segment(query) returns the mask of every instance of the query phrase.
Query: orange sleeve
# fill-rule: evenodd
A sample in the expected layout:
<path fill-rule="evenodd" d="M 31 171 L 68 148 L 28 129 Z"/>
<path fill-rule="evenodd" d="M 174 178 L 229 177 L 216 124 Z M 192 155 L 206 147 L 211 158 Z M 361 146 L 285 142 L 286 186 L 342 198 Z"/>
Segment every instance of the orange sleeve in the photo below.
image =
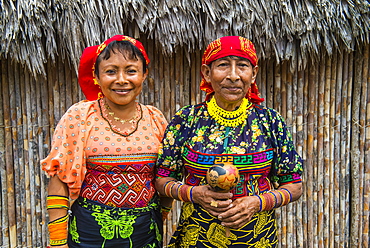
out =
<path fill-rule="evenodd" d="M 164 135 L 165 130 L 168 124 L 168 123 L 163 114 L 160 110 L 155 107 L 150 105 L 146 105 L 146 106 L 151 114 L 152 114 L 152 122 L 154 123 L 153 126 L 157 128 L 158 131 L 159 141 L 161 141 Z"/>
<path fill-rule="evenodd" d="M 56 127 L 53 137 L 52 146 L 51 150 L 47 157 L 40 162 L 43 170 L 50 176 L 54 176 L 57 175 L 61 181 L 67 184 L 69 188 L 70 198 L 75 199 L 78 197 L 80 189 L 86 173 L 86 157 L 84 149 L 87 139 L 91 123 L 89 120 L 90 114 L 92 108 L 93 102 L 82 101 L 71 106 L 67 112 L 63 116 Z"/>

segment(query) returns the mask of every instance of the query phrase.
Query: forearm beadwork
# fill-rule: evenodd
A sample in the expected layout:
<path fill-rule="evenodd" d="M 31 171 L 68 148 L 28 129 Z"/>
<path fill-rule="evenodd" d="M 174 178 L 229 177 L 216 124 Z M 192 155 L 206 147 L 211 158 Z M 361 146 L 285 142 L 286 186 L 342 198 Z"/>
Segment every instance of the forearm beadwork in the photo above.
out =
<path fill-rule="evenodd" d="M 165 183 L 164 188 L 165 195 L 172 198 L 185 202 L 193 202 L 193 199 L 192 194 L 194 186 L 189 186 L 191 185 L 184 184 L 181 182 L 171 181 L 169 181 Z"/>
<path fill-rule="evenodd" d="M 61 217 L 49 222 L 48 225 L 50 240 L 49 242 L 51 246 L 58 246 L 62 245 L 67 244 L 68 230 L 68 212 L 65 216 Z M 47 198 L 47 208 L 48 210 L 53 209 L 64 209 L 68 211 L 69 207 L 69 201 L 68 197 L 64 196 L 56 195 L 49 195 Z"/>
<path fill-rule="evenodd" d="M 259 211 L 266 211 L 286 205 L 292 201 L 292 197 L 291 193 L 288 189 L 282 188 L 274 191 L 270 191 L 264 194 L 258 195 L 257 196 L 259 199 L 260 203 L 260 207 Z"/>
<path fill-rule="evenodd" d="M 56 195 L 48 195 L 47 198 L 47 207 L 48 211 L 50 209 L 69 209 L 69 201 L 68 197 L 64 196 Z"/>

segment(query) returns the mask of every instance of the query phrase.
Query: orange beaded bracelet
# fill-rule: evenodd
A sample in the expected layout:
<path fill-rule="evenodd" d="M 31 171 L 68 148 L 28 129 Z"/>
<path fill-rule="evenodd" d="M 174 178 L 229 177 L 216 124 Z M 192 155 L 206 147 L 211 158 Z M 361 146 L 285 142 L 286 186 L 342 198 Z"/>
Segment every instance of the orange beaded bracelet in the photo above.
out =
<path fill-rule="evenodd" d="M 56 195 L 48 195 L 47 198 L 47 209 L 61 209 L 59 208 L 69 209 L 69 201 L 68 197 L 64 196 Z"/>
<path fill-rule="evenodd" d="M 50 245 L 53 246 L 57 246 L 67 244 L 68 231 L 68 214 L 64 215 L 66 216 L 61 217 L 49 222 L 48 226 L 50 239 Z M 48 210 L 53 209 L 64 209 L 68 210 L 69 208 L 69 201 L 68 197 L 59 195 L 48 195 L 47 198 L 47 203 L 46 205 Z"/>
<path fill-rule="evenodd" d="M 53 221 L 49 222 L 48 226 L 50 237 L 50 245 L 53 246 L 57 246 L 67 244 L 68 231 L 67 227 L 68 225 L 68 214 L 66 214 L 66 215 Z"/>
<path fill-rule="evenodd" d="M 291 202 L 292 201 L 292 197 L 291 193 L 288 189 L 282 188 L 280 189 L 275 191 L 271 191 L 260 195 L 256 195 L 259 199 L 260 202 L 260 206 L 259 211 L 264 211 L 271 210 L 278 207 L 284 206 Z M 277 192 L 280 196 L 280 203 L 279 203 L 277 195 L 275 193 Z"/>

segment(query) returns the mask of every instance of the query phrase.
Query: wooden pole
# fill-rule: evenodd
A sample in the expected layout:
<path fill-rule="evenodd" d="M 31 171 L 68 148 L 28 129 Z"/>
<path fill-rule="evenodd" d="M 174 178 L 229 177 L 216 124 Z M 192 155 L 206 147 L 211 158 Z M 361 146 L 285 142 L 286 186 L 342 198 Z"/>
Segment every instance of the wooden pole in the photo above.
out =
<path fill-rule="evenodd" d="M 177 49 L 177 52 L 175 56 L 174 63 L 175 61 L 174 72 L 174 77 L 172 80 L 174 85 L 175 99 L 175 105 L 173 109 L 175 109 L 170 113 L 173 113 L 178 110 L 182 105 L 183 107 L 184 97 L 183 93 L 184 87 L 183 74 L 183 70 L 179 70 L 178 68 L 184 68 L 183 61 L 183 50 L 181 49 Z"/>
<path fill-rule="evenodd" d="M 368 233 L 365 232 L 365 230 L 369 230 L 369 220 L 370 216 L 365 214 L 368 213 L 367 207 L 368 205 L 368 199 L 370 199 L 366 197 L 367 192 L 365 191 L 366 185 L 365 186 L 366 174 L 366 170 L 368 166 L 365 165 L 366 134 L 365 130 L 366 122 L 366 107 L 368 87 L 368 78 L 369 48 L 360 46 L 362 48 L 357 50 L 362 52 L 361 53 L 362 62 L 359 71 L 362 71 L 359 75 L 359 79 L 361 80 L 361 90 L 359 124 L 359 146 L 360 152 L 359 156 L 360 164 L 359 176 L 360 180 L 359 179 L 360 188 L 359 186 L 360 204 L 361 204 L 359 213 L 360 217 L 359 243 L 363 245 L 363 244 L 368 243 Z M 364 237 L 366 240 L 365 242 Z"/>
<path fill-rule="evenodd" d="M 324 164 L 323 179 L 323 221 L 320 226 L 327 228 L 323 228 L 323 234 L 321 242 L 323 247 L 327 246 L 329 241 L 329 237 L 330 223 L 329 224 L 330 217 L 329 212 L 330 214 L 329 196 L 330 198 L 330 183 L 331 185 L 330 176 L 330 127 L 330 86 L 331 68 L 332 60 L 330 57 L 326 57 L 325 62 L 325 80 L 323 83 L 325 84 L 324 91 L 324 116 L 323 120 L 324 122 L 324 126 L 323 133 L 324 131 L 323 142 L 323 155 L 324 161 L 323 159 Z"/>
<path fill-rule="evenodd" d="M 54 130 L 54 126 L 51 127 L 51 122 L 53 126 L 54 124 L 54 115 L 49 116 L 50 113 L 53 113 L 52 108 L 53 104 L 52 85 L 52 81 L 53 73 L 52 66 L 50 62 L 48 62 L 46 67 L 48 73 L 48 77 L 41 81 L 40 94 L 44 97 L 40 97 L 40 108 L 41 118 L 39 126 L 40 133 L 38 141 L 36 141 L 36 137 L 33 136 L 33 129 L 30 129 L 30 135 L 33 142 L 38 142 L 38 157 L 41 159 L 45 158 L 50 151 L 51 137 L 51 130 Z M 36 223 L 40 223 L 41 227 L 39 232 L 41 236 L 39 240 L 37 235 L 33 235 L 34 239 L 38 240 L 44 248 L 47 244 L 49 235 L 47 226 L 48 220 L 48 216 L 45 207 L 46 206 L 47 188 L 49 181 L 44 172 L 40 168 L 40 182 L 41 188 L 40 197 L 41 219 L 39 220 L 33 217 L 32 223 L 36 226 Z M 33 216 L 37 216 L 36 215 L 36 199 L 31 198 Z M 35 162 L 34 167 L 41 167 L 39 161 Z M 34 156 L 33 148 L 29 150 L 30 156 Z M 36 187 L 34 182 L 31 185 L 34 191 Z M 34 168 L 29 172 L 34 174 Z M 49 105 L 51 102 L 52 106 Z M 74 92 L 78 92 L 77 90 Z"/>
<path fill-rule="evenodd" d="M 296 71 L 292 72 L 288 74 L 291 79 L 292 84 L 291 87 L 288 87 L 288 98 L 291 94 L 291 110 L 292 111 L 287 110 L 288 117 L 290 112 L 291 112 L 292 126 L 292 135 L 294 144 L 297 144 L 297 118 L 296 120 L 297 112 L 297 104 L 296 106 L 297 101 L 298 75 L 297 67 L 295 65 Z M 297 234 L 297 239 L 296 241 L 297 247 L 304 247 L 304 220 L 304 213 L 303 198 L 305 198 L 306 192 L 303 192 L 303 196 L 301 197 L 299 201 L 294 203 L 296 206 L 296 227 L 295 227 Z M 305 178 L 303 178 L 304 182 L 305 185 Z M 297 63 L 297 60 L 294 62 Z"/>
<path fill-rule="evenodd" d="M 347 121 L 347 115 L 351 115 L 348 112 L 348 105 L 350 104 L 350 100 L 348 97 L 348 80 L 349 58 L 348 53 L 344 53 L 343 56 L 342 89 L 339 93 L 342 100 L 341 105 L 342 113 L 340 117 L 341 128 L 340 131 L 340 162 L 340 181 L 339 212 L 340 210 L 339 216 L 340 220 L 339 225 L 339 247 L 346 247 L 348 244 L 346 238 L 348 235 L 349 221 L 348 217 L 349 215 L 347 211 L 346 212 L 347 207 L 346 203 L 348 202 L 349 186 L 348 165 L 347 167 L 349 155 L 348 148 L 348 141 L 349 127 Z"/>
<path fill-rule="evenodd" d="M 190 82 L 195 86 L 195 89 L 196 103 L 200 103 L 200 102 L 204 101 L 203 92 L 204 91 L 201 91 L 199 86 L 200 86 L 201 79 L 200 74 L 201 66 L 202 62 L 201 64 L 202 53 L 203 54 L 201 51 L 197 50 L 195 53 L 195 60 L 194 58 L 195 64 L 195 78 L 194 76 L 195 81 Z"/>
<path fill-rule="evenodd" d="M 282 77 L 281 66 L 274 63 L 272 68 L 274 68 L 273 73 L 271 73 L 271 79 L 272 77 L 271 85 L 272 97 L 269 99 L 272 99 L 271 106 L 277 111 L 281 114 L 281 108 L 282 104 L 281 93 Z M 286 208 L 288 207 L 281 207 L 276 213 L 277 220 L 279 224 L 279 242 L 281 246 L 282 247 L 286 247 L 288 242 L 287 237 L 287 219 Z"/>
<path fill-rule="evenodd" d="M 137 98 L 137 101 L 143 104 L 148 104 L 149 98 L 149 81 L 151 70 L 149 70 L 150 67 L 148 67 L 148 73 L 149 72 L 147 77 L 144 81 L 142 85 L 142 89 L 141 92 Z M 152 58 L 150 57 L 147 43 L 148 42 L 145 37 L 144 37 L 140 39 L 141 41 L 141 42 L 146 49 L 148 56 L 150 60 Z M 148 65 L 151 66 L 151 64 Z"/>
<path fill-rule="evenodd" d="M 370 49 L 369 45 L 365 47 L 364 58 L 363 81 L 367 84 L 366 103 L 366 110 L 365 135 L 366 135 L 364 151 L 365 154 L 364 159 L 365 170 L 364 193 L 363 198 L 364 196 L 364 207 L 363 216 L 364 222 L 363 226 L 364 228 L 362 232 L 363 247 L 369 247 L 370 245 L 370 185 L 370 86 L 369 88 L 370 80 L 370 61 L 369 57 Z"/>
<path fill-rule="evenodd" d="M 64 96 L 65 102 L 65 109 L 63 113 L 61 114 L 64 114 L 70 106 L 74 103 L 72 100 L 75 92 L 73 92 L 72 77 L 71 69 L 68 63 L 66 63 L 68 62 L 64 63 L 64 75 L 63 73 L 64 78 L 62 82 L 64 82 L 65 86 L 65 98 Z"/>
<path fill-rule="evenodd" d="M 8 202 L 14 200 L 14 195 L 13 191 L 8 192 L 14 188 L 10 187 L 8 190 L 8 184 L 11 183 L 12 178 L 8 174 L 8 170 L 12 169 L 10 167 L 7 163 L 8 159 L 7 153 L 12 151 L 8 148 L 9 142 L 7 140 L 12 137 L 9 134 L 10 129 L 9 118 L 10 115 L 8 107 L 7 109 L 6 106 L 10 105 L 7 103 L 9 99 L 7 98 L 8 94 L 8 85 L 9 83 L 7 79 L 7 61 L 5 60 L 0 61 L 1 71 L 1 85 L 0 89 L 2 94 L 0 94 L 0 103 L 2 103 L 2 108 L 0 108 L 0 137 L 4 137 L 0 141 L 0 154 L 3 154 L 0 157 L 0 165 L 1 187 L 1 207 L 2 205 L 0 223 L 3 228 L 0 234 L 1 236 L 2 244 L 7 247 L 9 244 L 9 238 L 10 234 L 9 229 L 10 225 L 9 218 Z"/>
<path fill-rule="evenodd" d="M 302 101 L 301 105 L 302 109 L 302 123 L 299 125 L 302 125 L 302 130 L 301 130 L 303 137 L 303 149 L 306 150 L 306 166 L 305 168 L 306 174 L 307 206 L 308 224 L 309 232 L 315 231 L 315 217 L 313 216 L 313 212 L 315 196 L 315 192 L 313 192 L 314 187 L 313 186 L 314 171 L 313 160 L 314 155 L 313 146 L 313 129 L 311 124 L 313 121 L 312 109 L 314 106 L 310 100 L 314 97 L 310 95 L 310 91 L 312 92 L 309 79 L 310 75 L 307 71 L 302 72 L 303 76 L 301 79 Z M 309 242 L 313 243 L 316 241 L 312 238 L 313 239 L 308 238 Z M 307 125 L 308 122 L 311 125 Z"/>
<path fill-rule="evenodd" d="M 348 88 L 347 86 L 348 91 L 347 95 L 348 103 L 346 107 L 347 116 L 346 117 L 346 125 L 347 129 L 346 138 L 346 147 L 347 161 L 345 175 L 348 179 L 346 181 L 347 185 L 348 185 L 346 194 L 345 203 L 343 207 L 346 212 L 347 216 L 347 221 L 345 226 L 347 237 L 345 237 L 345 245 L 350 246 L 351 244 L 350 236 L 351 224 L 351 213 L 348 213 L 351 205 L 351 195 L 350 191 L 352 182 L 351 173 L 351 145 L 352 139 L 351 141 L 352 117 L 353 115 L 352 110 L 353 100 L 352 102 L 353 96 L 353 76 L 354 56 L 352 52 L 349 57 L 348 64 Z"/>
<path fill-rule="evenodd" d="M 19 131 L 20 136 L 20 140 L 19 144 L 22 148 L 22 158 L 20 158 L 20 173 L 21 193 L 21 201 L 22 214 L 21 218 L 22 232 L 22 246 L 26 246 L 32 242 L 32 226 L 30 212 L 30 204 L 29 200 L 30 194 L 30 185 L 29 164 L 28 148 L 29 146 L 27 136 L 28 129 L 28 125 L 26 115 L 27 111 L 25 98 L 27 98 L 27 85 L 29 85 L 29 80 L 28 73 L 23 68 L 19 70 L 19 82 L 20 98 L 19 107 L 21 110 L 19 117 L 19 121 L 21 128 Z"/>
<path fill-rule="evenodd" d="M 154 69 L 155 65 L 154 64 L 156 63 L 151 62 L 149 65 L 149 72 L 147 80 L 148 87 L 146 88 L 148 89 L 147 104 L 154 106 L 156 106 L 156 101 L 155 86 L 156 88 L 155 79 L 155 75 L 156 73 Z M 153 40 L 148 39 L 147 42 L 146 48 L 149 58 L 151 61 L 155 61 L 154 45 Z"/>
<path fill-rule="evenodd" d="M 303 186 L 303 191 L 304 193 L 301 198 L 302 205 L 303 227 L 304 230 L 303 235 L 303 247 L 310 247 L 313 243 L 312 236 L 308 234 L 313 232 L 312 216 L 308 216 L 311 211 L 312 214 L 312 207 L 310 202 L 309 202 L 312 198 L 312 191 L 309 187 L 309 182 L 308 171 L 306 168 L 310 166 L 306 160 L 307 158 L 306 154 L 303 149 L 304 147 L 305 139 L 303 127 L 303 106 L 304 77 L 304 73 L 302 70 L 298 70 L 297 75 L 295 92 L 296 102 L 296 117 L 295 115 L 296 123 L 296 150 L 302 157 L 306 161 L 303 176 L 304 183 Z M 296 56 L 298 57 L 297 62 L 301 60 L 301 53 Z"/>
<path fill-rule="evenodd" d="M 360 243 L 359 231 L 361 227 L 361 221 L 360 217 L 361 205 L 362 200 L 359 193 L 360 187 L 360 168 L 361 170 L 360 161 L 360 139 L 359 141 L 360 127 L 359 123 L 360 119 L 360 102 L 358 97 L 361 96 L 362 62 L 362 56 L 356 56 L 355 61 L 356 66 L 355 69 L 353 85 L 353 91 L 352 112 L 351 144 L 351 171 L 350 169 L 351 177 L 351 219 L 351 247 L 358 247 Z"/>
<path fill-rule="evenodd" d="M 259 71 L 257 75 L 256 82 L 257 85 L 262 98 L 266 98 L 264 99 L 266 100 L 267 93 L 266 92 L 266 81 L 267 65 L 266 61 L 262 60 L 260 60 L 259 63 Z M 262 104 L 265 105 L 266 103 L 266 101 Z"/>
<path fill-rule="evenodd" d="M 197 67 L 197 65 L 196 61 L 192 61 L 190 65 L 191 69 L 190 70 L 190 96 L 191 94 L 190 100 L 190 104 L 194 104 L 198 103 L 197 94 L 196 95 L 197 89 L 196 78 L 196 73 L 199 72 L 199 67 Z M 195 60 L 197 59 L 196 56 L 200 53 L 196 53 L 195 56 Z"/>
<path fill-rule="evenodd" d="M 362 238 L 363 242 L 362 247 L 370 247 L 369 239 L 370 241 L 370 229 L 369 231 L 370 225 L 370 187 L 370 86 L 369 88 L 370 80 L 370 61 L 369 57 L 370 49 L 370 45 L 365 46 L 364 55 L 363 80 L 364 85 L 366 83 L 366 92 L 363 88 L 364 95 L 365 93 L 366 101 L 364 96 L 364 102 L 367 104 L 364 106 L 365 110 L 365 118 L 364 135 L 365 139 L 364 144 L 364 155 L 365 153 L 364 160 L 364 191 L 363 198 L 364 196 L 363 204 L 364 202 L 363 209 L 363 225 Z"/>
<path fill-rule="evenodd" d="M 268 60 L 270 61 L 267 61 L 267 66 L 268 70 L 266 72 L 266 77 L 267 81 L 266 86 L 266 97 L 265 101 L 266 106 L 271 107 L 273 107 L 274 101 L 274 84 L 273 86 L 274 78 L 274 63 L 272 60 Z"/>
<path fill-rule="evenodd" d="M 317 114 L 318 112 L 317 121 L 317 164 L 320 165 L 317 169 L 317 196 L 316 200 L 317 204 L 316 208 L 317 222 L 317 246 L 323 235 L 323 211 L 323 207 L 322 205 L 324 201 L 324 170 L 323 166 L 324 162 L 324 130 L 325 126 L 324 122 L 325 90 L 325 66 L 318 66 L 318 72 L 319 76 L 318 83 Z M 322 248 L 322 243 L 320 245 Z"/>
<path fill-rule="evenodd" d="M 9 247 L 16 247 L 17 241 L 17 232 L 16 209 L 15 188 L 14 179 L 15 181 L 14 173 L 13 150 L 13 144 L 12 129 L 13 125 L 12 120 L 11 102 L 10 98 L 3 98 L 4 117 L 5 135 L 4 134 L 5 142 L 5 153 L 6 175 L 6 180 L 7 184 L 6 186 L 7 192 L 6 196 L 7 200 L 7 204 L 2 206 L 6 208 L 3 210 L 8 212 L 6 218 L 8 223 L 9 237 Z M 2 83 L 2 90 L 3 96 L 11 96 L 10 91 L 10 84 L 14 84 L 9 72 L 10 67 L 9 63 L 11 62 L 7 61 L 2 69 L 3 72 L 7 71 L 8 73 L 5 78 L 3 73 Z"/>
<path fill-rule="evenodd" d="M 24 246 L 24 240 L 23 240 L 26 235 L 24 231 L 24 217 L 25 215 L 24 204 L 21 204 L 25 201 L 24 196 L 24 178 L 23 155 L 22 148 L 23 150 L 22 129 L 22 121 L 21 114 L 22 110 L 21 106 L 20 77 L 19 78 L 20 65 L 11 63 L 9 65 L 9 71 L 12 76 L 10 76 L 10 80 L 12 80 L 9 86 L 10 104 L 10 108 L 12 121 L 13 151 L 14 176 L 15 188 L 15 205 L 17 216 L 16 214 L 17 228 L 17 244 Z"/>
<path fill-rule="evenodd" d="M 336 113 L 336 108 L 335 110 L 336 104 L 335 98 L 336 90 L 336 79 L 337 63 L 337 59 L 336 52 L 333 52 L 330 69 L 331 70 L 330 75 L 330 110 L 329 112 L 330 116 L 329 121 L 330 119 L 330 125 L 328 126 L 329 132 L 329 149 L 330 153 L 329 162 L 329 181 L 331 182 L 329 185 L 329 193 L 330 197 L 328 202 L 330 207 L 329 210 L 329 233 L 326 247 L 334 248 L 334 237 L 335 227 L 334 223 L 336 210 L 335 202 L 336 202 L 333 196 L 338 192 L 334 190 L 338 188 L 335 183 L 336 168 L 334 163 L 335 143 L 335 138 L 337 126 L 335 125 Z"/>
<path fill-rule="evenodd" d="M 334 202 L 334 224 L 334 233 L 333 239 L 334 247 L 339 247 L 340 245 L 341 228 L 340 224 L 341 220 L 340 206 L 341 196 L 341 192 L 343 188 L 341 176 L 341 165 L 345 162 L 341 160 L 341 145 L 342 147 L 341 138 L 341 134 L 342 124 L 341 119 L 343 114 L 343 110 L 342 105 L 343 103 L 341 95 L 343 90 L 343 60 L 341 55 L 337 60 L 336 75 L 335 85 L 333 86 L 335 89 L 335 118 L 333 123 L 335 135 L 334 140 L 334 155 L 333 160 L 335 173 L 334 176 L 334 190 L 333 194 L 335 195 Z"/>
<path fill-rule="evenodd" d="M 287 64 L 288 63 L 284 62 L 281 64 L 281 112 L 280 112 L 285 119 L 286 124 L 290 132 L 291 132 L 291 118 L 288 118 L 287 115 L 288 110 L 288 106 L 291 107 L 291 103 L 290 102 L 291 98 L 288 98 L 287 93 L 288 85 L 292 83 L 291 82 L 290 78 L 288 78 L 289 73 Z M 287 244 L 295 244 L 296 242 L 296 236 L 295 223 L 297 217 L 295 211 L 295 205 L 293 202 L 292 204 L 288 204 L 285 209 L 285 211 L 287 231 L 286 230 L 287 235 L 286 240 L 287 240 Z"/>
<path fill-rule="evenodd" d="M 271 105 L 274 109 L 280 113 L 282 113 L 282 103 L 281 92 L 282 78 L 281 65 L 279 64 L 275 64 L 274 62 L 274 69 L 272 77 L 273 79 L 272 83 L 273 83 L 272 87 L 273 91 L 272 100 L 273 100 L 273 104 Z"/>

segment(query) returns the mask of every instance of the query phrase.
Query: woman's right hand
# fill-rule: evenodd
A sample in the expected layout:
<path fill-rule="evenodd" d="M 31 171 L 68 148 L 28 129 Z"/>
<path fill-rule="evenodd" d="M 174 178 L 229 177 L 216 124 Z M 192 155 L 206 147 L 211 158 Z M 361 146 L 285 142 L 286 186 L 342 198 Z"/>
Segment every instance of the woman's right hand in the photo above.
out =
<path fill-rule="evenodd" d="M 69 247 L 66 243 L 65 245 L 55 246 L 48 246 L 48 248 L 69 248 Z"/>
<path fill-rule="evenodd" d="M 198 204 L 200 205 L 211 214 L 216 217 L 220 214 L 224 212 L 232 207 L 232 202 L 231 198 L 233 194 L 229 192 L 226 193 L 216 192 L 211 186 L 207 185 L 203 185 L 201 186 L 195 186 L 193 189 L 192 194 L 192 198 L 193 202 Z"/>

